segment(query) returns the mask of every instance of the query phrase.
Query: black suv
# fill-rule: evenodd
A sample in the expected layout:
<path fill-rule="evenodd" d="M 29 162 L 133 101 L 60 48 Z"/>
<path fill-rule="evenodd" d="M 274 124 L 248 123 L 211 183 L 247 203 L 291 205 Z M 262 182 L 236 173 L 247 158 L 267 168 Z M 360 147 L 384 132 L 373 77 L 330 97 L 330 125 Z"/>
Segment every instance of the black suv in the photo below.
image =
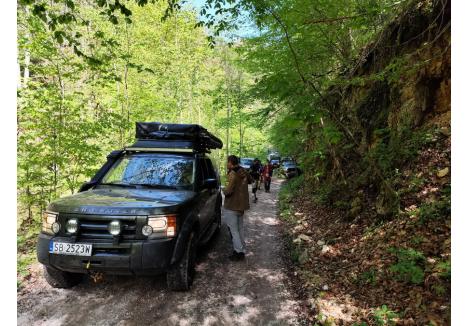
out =
<path fill-rule="evenodd" d="M 209 241 L 220 227 L 222 201 L 219 176 L 208 155 L 210 149 L 222 148 L 222 142 L 200 126 L 152 123 L 137 123 L 137 141 L 133 146 L 111 153 L 104 165 L 91 180 L 82 186 L 79 193 L 52 202 L 44 215 L 42 230 L 38 238 L 37 253 L 39 262 L 44 265 L 45 277 L 49 284 L 55 287 L 66 288 L 77 284 L 84 274 L 98 272 L 118 274 L 152 275 L 167 272 L 167 286 L 173 290 L 188 290 L 193 280 L 197 247 Z"/>

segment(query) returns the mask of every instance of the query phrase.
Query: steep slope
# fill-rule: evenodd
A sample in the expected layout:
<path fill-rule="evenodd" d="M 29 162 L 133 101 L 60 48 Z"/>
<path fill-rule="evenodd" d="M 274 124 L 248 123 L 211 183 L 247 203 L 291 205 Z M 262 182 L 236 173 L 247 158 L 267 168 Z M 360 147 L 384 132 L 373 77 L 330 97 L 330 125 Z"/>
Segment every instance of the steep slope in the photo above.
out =
<path fill-rule="evenodd" d="M 310 299 L 311 319 L 325 323 L 341 322 L 347 324 L 359 321 L 374 324 L 398 322 L 405 324 L 449 324 L 450 318 L 450 82 L 450 1 L 413 1 L 398 18 L 387 25 L 374 41 L 365 48 L 353 68 L 343 73 L 327 91 L 326 100 L 333 109 L 334 121 L 344 133 L 325 159 L 316 159 L 315 170 L 306 171 L 304 178 L 289 184 L 282 192 L 282 213 L 293 259 L 296 261 L 300 284 L 305 284 L 303 294 Z M 308 149 L 317 148 L 322 139 L 310 137 Z"/>

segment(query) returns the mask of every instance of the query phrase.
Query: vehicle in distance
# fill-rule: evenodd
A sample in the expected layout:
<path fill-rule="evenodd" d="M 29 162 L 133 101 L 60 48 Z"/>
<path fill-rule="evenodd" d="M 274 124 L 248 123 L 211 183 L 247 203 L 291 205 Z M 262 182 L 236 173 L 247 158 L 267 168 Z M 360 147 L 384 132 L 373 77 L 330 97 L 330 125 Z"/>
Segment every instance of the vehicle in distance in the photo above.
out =
<path fill-rule="evenodd" d="M 107 161 L 91 180 L 83 185 L 78 193 L 52 202 L 43 216 L 43 223 L 37 246 L 38 261 L 44 265 L 45 277 L 49 284 L 55 287 L 64 288 L 76 285 L 86 273 L 100 272 L 114 274 L 151 275 L 165 273 L 170 290 L 188 290 L 192 284 L 195 270 L 196 247 L 209 241 L 220 227 L 222 201 L 219 176 L 208 155 L 210 149 L 222 148 L 222 142 L 201 126 L 152 123 L 137 123 L 137 140 L 135 144 L 122 150 L 111 152 Z"/>
<path fill-rule="evenodd" d="M 283 161 L 281 165 L 281 169 L 282 173 L 283 174 L 289 179 L 297 176 L 300 175 L 300 169 L 299 169 L 294 161 L 290 160 L 291 161 Z"/>
<path fill-rule="evenodd" d="M 241 167 L 248 170 L 253 163 L 254 159 L 255 158 L 241 158 L 239 164 Z"/>
<path fill-rule="evenodd" d="M 273 166 L 275 168 L 279 167 L 281 158 L 279 154 L 280 153 L 272 153 L 268 155 L 268 159 Z"/>

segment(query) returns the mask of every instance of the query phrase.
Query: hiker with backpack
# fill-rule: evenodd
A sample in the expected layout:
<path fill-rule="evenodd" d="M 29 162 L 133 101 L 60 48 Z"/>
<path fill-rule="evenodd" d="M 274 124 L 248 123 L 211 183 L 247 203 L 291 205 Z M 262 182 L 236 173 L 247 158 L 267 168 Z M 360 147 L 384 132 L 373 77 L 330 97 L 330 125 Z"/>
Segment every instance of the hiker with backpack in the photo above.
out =
<path fill-rule="evenodd" d="M 249 169 L 251 177 L 253 178 L 252 192 L 254 196 L 254 202 L 255 204 L 258 200 L 257 196 L 256 194 L 259 187 L 261 172 L 262 167 L 259 159 L 255 158 L 252 164 Z"/>

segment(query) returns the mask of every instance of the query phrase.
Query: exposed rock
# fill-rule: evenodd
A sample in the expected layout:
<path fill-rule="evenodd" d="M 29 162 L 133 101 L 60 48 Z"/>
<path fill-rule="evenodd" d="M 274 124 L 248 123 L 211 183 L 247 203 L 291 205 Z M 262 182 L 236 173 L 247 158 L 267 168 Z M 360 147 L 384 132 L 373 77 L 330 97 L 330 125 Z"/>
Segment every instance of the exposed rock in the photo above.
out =
<path fill-rule="evenodd" d="M 296 233 L 304 230 L 306 228 L 302 225 L 298 225 L 293 228 L 293 232 Z"/>
<path fill-rule="evenodd" d="M 317 306 L 314 298 L 310 299 L 308 301 L 310 309 L 314 310 Z"/>
<path fill-rule="evenodd" d="M 447 137 L 451 136 L 450 135 L 450 129 L 446 127 L 443 127 L 439 129 L 440 133 Z"/>
<path fill-rule="evenodd" d="M 437 176 L 440 178 L 445 177 L 449 172 L 449 168 L 447 167 L 443 169 L 442 169 L 437 172 Z"/>
<path fill-rule="evenodd" d="M 304 234 L 300 234 L 298 238 L 302 240 L 307 242 L 311 242 L 312 240 L 312 238 Z"/>
<path fill-rule="evenodd" d="M 317 243 L 318 246 L 322 246 L 325 245 L 325 241 L 323 240 L 318 240 Z"/>

